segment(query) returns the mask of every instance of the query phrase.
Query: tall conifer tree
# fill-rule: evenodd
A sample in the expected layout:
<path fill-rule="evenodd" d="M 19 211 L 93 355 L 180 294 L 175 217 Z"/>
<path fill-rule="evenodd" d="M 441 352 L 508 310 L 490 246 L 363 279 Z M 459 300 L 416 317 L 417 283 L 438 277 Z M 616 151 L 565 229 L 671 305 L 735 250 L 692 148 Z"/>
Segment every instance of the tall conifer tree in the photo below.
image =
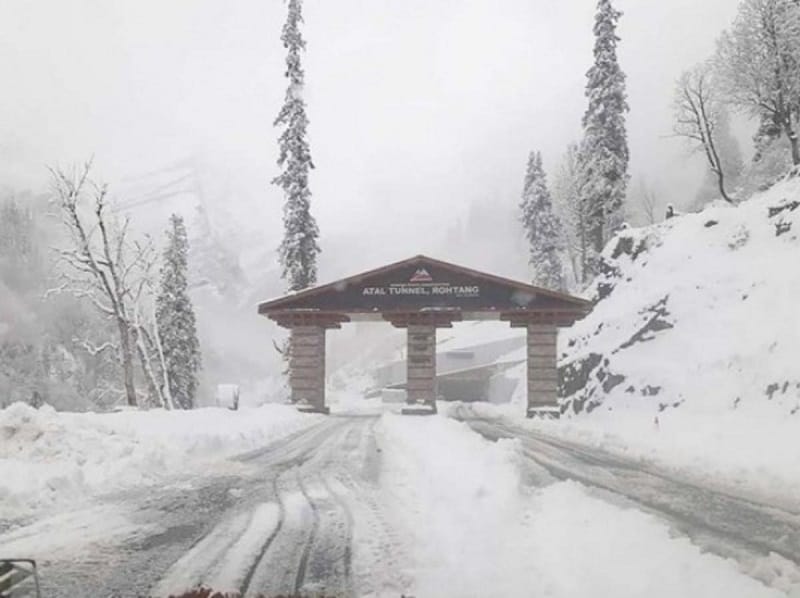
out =
<path fill-rule="evenodd" d="M 585 94 L 588 99 L 588 107 L 583 119 L 584 136 L 580 153 L 580 200 L 587 204 L 584 211 L 589 216 L 588 229 L 593 251 L 598 254 L 622 221 L 622 211 L 629 177 L 628 170 L 629 154 L 625 118 L 625 114 L 628 110 L 625 76 L 618 63 L 616 25 L 622 13 L 613 8 L 610 0 L 599 0 L 593 29 L 595 37 L 594 54 L 594 64 L 587 73 L 587 82 Z M 584 278 L 594 273 L 594 259 L 584 268 Z"/>
<path fill-rule="evenodd" d="M 170 219 L 171 228 L 167 232 L 168 241 L 164 253 L 159 292 L 156 301 L 156 314 L 157 330 L 163 352 L 164 362 L 169 383 L 169 390 L 176 407 L 190 409 L 194 407 L 198 373 L 200 366 L 200 352 L 194 311 L 188 292 L 187 268 L 188 264 L 188 241 L 186 229 L 182 218 L 174 214 Z"/>
<path fill-rule="evenodd" d="M 284 128 L 279 138 L 279 153 L 278 164 L 283 170 L 272 182 L 283 189 L 285 198 L 283 219 L 284 225 L 284 237 L 279 249 L 279 260 L 282 267 L 282 276 L 293 292 L 313 285 L 317 278 L 316 258 L 320 250 L 317 241 L 319 231 L 310 209 L 309 171 L 313 166 L 306 134 L 308 123 L 305 103 L 303 98 L 304 72 L 301 65 L 301 54 L 306 45 L 299 28 L 302 21 L 302 0 L 289 0 L 287 20 L 283 27 L 281 39 L 288 52 L 286 60 L 287 69 L 285 75 L 289 80 L 284 103 L 273 125 Z"/>
<path fill-rule="evenodd" d="M 540 152 L 530 152 L 522 196 L 520 220 L 523 224 L 530 247 L 530 262 L 535 271 L 534 283 L 552 290 L 564 290 L 564 277 L 560 253 L 563 248 L 563 233 L 560 221 L 555 215 L 551 195 L 548 189 Z"/>

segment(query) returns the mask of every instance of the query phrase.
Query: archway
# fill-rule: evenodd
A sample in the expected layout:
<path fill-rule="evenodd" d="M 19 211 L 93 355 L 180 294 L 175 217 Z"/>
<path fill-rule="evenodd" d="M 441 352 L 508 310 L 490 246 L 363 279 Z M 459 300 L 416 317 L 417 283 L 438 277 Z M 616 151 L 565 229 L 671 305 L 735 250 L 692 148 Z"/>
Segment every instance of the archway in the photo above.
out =
<path fill-rule="evenodd" d="M 557 328 L 570 326 L 592 308 L 586 300 L 419 255 L 412 258 L 262 303 L 257 311 L 290 330 L 290 347 L 289 372 L 292 401 L 307 406 L 308 410 L 328 413 L 325 401 L 325 331 L 352 321 L 386 321 L 407 331 L 406 385 L 407 403 L 406 413 L 434 413 L 436 408 L 436 330 L 466 320 L 500 320 L 527 330 L 527 416 L 558 417 Z"/>

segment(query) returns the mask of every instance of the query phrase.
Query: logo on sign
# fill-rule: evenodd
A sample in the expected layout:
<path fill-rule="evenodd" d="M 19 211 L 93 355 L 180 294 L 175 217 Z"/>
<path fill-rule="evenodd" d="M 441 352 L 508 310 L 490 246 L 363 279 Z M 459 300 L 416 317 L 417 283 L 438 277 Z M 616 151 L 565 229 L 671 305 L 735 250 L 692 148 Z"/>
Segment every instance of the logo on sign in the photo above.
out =
<path fill-rule="evenodd" d="M 410 283 L 423 283 L 432 282 L 433 280 L 431 276 L 426 269 L 420 268 L 415 271 L 414 275 L 410 279 Z"/>

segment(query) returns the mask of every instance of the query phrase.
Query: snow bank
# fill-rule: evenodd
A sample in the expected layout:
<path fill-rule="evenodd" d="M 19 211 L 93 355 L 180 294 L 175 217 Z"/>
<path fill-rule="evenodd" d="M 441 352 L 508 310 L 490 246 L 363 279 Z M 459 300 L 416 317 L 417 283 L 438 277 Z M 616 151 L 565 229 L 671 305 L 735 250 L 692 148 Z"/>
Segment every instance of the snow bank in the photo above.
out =
<path fill-rule="evenodd" d="M 798 425 L 794 418 L 778 418 L 756 413 L 744 417 L 739 413 L 700 414 L 681 409 L 671 410 L 646 419 L 639 411 L 599 410 L 588 417 L 565 418 L 558 421 L 525 420 L 523 408 L 518 405 L 498 406 L 472 403 L 464 407 L 453 406 L 446 411 L 458 418 L 460 409 L 466 408 L 483 417 L 504 419 L 526 428 L 652 464 L 682 477 L 718 487 L 742 496 L 779 504 L 793 511 L 797 511 L 797 498 L 800 494 L 800 447 Z"/>
<path fill-rule="evenodd" d="M 408 549 L 416 556 L 406 575 L 412 581 L 411 595 L 466 598 L 479 596 L 577 598 L 600 596 L 666 598 L 678 596 L 713 598 L 776 598 L 783 595 L 741 574 L 733 562 L 702 552 L 686 538 L 672 538 L 669 528 L 653 517 L 633 509 L 624 509 L 590 496 L 579 483 L 565 482 L 534 490 L 521 488 L 516 441 L 489 442 L 470 431 L 465 425 L 442 417 L 408 418 L 385 415 L 379 428 L 383 459 L 380 485 L 394 524 L 407 531 L 411 539 Z"/>
<path fill-rule="evenodd" d="M 768 588 L 739 572 L 734 562 L 703 552 L 684 537 L 674 537 L 669 528 L 654 517 L 632 508 L 624 509 L 590 496 L 580 484 L 572 482 L 551 485 L 535 495 L 524 523 L 531 565 L 529 579 L 536 578 L 542 589 L 541 595 L 572 598 L 606 596 L 638 598 L 644 596 L 651 598 L 760 598 L 784 596 L 783 592 Z"/>
<path fill-rule="evenodd" d="M 378 427 L 378 438 L 383 457 L 380 482 L 384 503 L 395 517 L 394 525 L 407 532 L 405 536 L 409 541 L 406 552 L 416 555 L 414 569 L 406 574 L 414 581 L 413 596 L 512 596 L 500 587 L 492 587 L 503 576 L 503 568 L 516 559 L 505 532 L 517 529 L 522 512 L 519 471 L 515 465 L 517 441 L 503 441 L 491 445 L 469 430 L 464 424 L 440 417 L 413 418 L 386 414 Z"/>
<path fill-rule="evenodd" d="M 0 517 L 57 504 L 73 503 L 94 494 L 123 488 L 157 483 L 167 476 L 187 472 L 234 454 L 262 446 L 318 421 L 319 416 L 298 413 L 294 408 L 283 405 L 266 405 L 259 408 L 234 411 L 216 408 L 206 408 L 189 411 L 130 411 L 107 414 L 57 412 L 47 405 L 38 410 L 17 402 L 0 412 Z"/>

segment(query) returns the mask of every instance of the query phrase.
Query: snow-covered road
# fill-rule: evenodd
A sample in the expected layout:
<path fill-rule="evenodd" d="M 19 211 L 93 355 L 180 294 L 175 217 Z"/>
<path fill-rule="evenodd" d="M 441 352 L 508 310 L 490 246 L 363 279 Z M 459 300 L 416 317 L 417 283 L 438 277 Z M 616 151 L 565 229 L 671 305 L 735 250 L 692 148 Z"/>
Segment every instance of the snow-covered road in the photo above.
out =
<path fill-rule="evenodd" d="M 165 572 L 152 593 L 164 595 L 201 584 L 218 589 L 240 592 L 243 596 L 289 594 L 312 591 L 335 596 L 353 595 L 354 589 L 353 550 L 356 527 L 353 513 L 357 512 L 365 518 L 375 514 L 374 503 L 369 503 L 369 489 L 364 486 L 377 471 L 370 467 L 375 455 L 374 427 L 378 417 L 336 418 L 292 438 L 278 449 L 261 450 L 240 457 L 241 462 L 257 469 L 259 473 L 233 492 L 240 499 L 234 507 L 210 527 L 203 538 Z M 385 533 L 371 520 L 373 534 L 385 543 Z"/>
<path fill-rule="evenodd" d="M 597 496 L 616 504 L 632 504 L 663 519 L 675 530 L 691 538 L 694 543 L 713 553 L 737 560 L 741 568 L 754 577 L 775 585 L 796 585 L 800 579 L 800 503 L 791 506 L 757 501 L 729 493 L 726 489 L 715 487 L 713 479 L 702 485 L 632 458 L 626 458 L 501 421 L 471 417 L 469 409 L 462 409 L 460 418 L 479 434 L 492 441 L 503 439 L 519 439 L 525 460 L 525 476 L 532 485 L 542 486 L 561 480 L 577 481 L 592 489 Z"/>
<path fill-rule="evenodd" d="M 177 476 L 160 486 L 126 490 L 97 498 L 92 505 L 25 522 L 0 535 L 1 552 L 38 558 L 46 596 L 165 596 L 200 584 L 249 596 L 306 593 L 334 596 L 546 596 L 554 598 L 663 596 L 776 597 L 800 590 L 800 516 L 641 469 L 641 463 L 593 451 L 494 420 L 474 419 L 464 423 L 442 416 L 422 418 L 353 414 L 331 416 L 282 440 L 209 469 L 206 475 Z"/>
<path fill-rule="evenodd" d="M 97 506 L 42 519 L 0 536 L 3 554 L 35 554 L 41 563 L 45 596 L 163 596 L 202 584 L 220 590 L 241 592 L 244 596 L 315 591 L 337 596 L 354 594 L 354 579 L 366 573 L 353 568 L 352 550 L 357 545 L 365 551 L 374 546 L 383 553 L 368 560 L 392 559 L 393 550 L 370 486 L 376 478 L 374 428 L 378 417 L 334 417 L 270 446 L 236 457 L 226 475 L 217 468 L 206 477 L 180 478 L 156 491 L 152 488 L 104 496 Z M 391 589 L 391 578 L 379 581 Z M 361 588 L 369 585 L 367 578 L 358 583 Z M 362 541 L 355 534 L 370 536 Z"/>

